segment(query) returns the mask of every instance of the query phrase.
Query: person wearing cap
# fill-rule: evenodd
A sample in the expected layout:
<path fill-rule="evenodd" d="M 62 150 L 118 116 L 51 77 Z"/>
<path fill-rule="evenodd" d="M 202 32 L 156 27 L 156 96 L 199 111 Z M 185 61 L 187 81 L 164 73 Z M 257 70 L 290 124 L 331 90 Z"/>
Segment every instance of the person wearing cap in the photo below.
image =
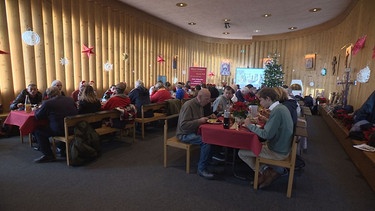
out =
<path fill-rule="evenodd" d="M 78 97 L 83 90 L 84 86 L 87 84 L 86 81 L 81 81 L 79 84 L 79 88 L 73 92 L 72 92 L 71 96 L 74 100 L 76 102 L 79 100 Z"/>

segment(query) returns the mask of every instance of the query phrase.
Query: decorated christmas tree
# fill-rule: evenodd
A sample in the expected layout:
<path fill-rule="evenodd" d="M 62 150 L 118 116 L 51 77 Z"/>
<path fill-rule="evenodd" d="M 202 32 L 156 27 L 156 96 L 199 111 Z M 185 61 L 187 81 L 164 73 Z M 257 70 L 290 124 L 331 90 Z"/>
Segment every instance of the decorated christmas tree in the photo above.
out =
<path fill-rule="evenodd" d="M 264 85 L 267 87 L 279 87 L 283 85 L 284 73 L 283 73 L 281 65 L 277 64 L 277 57 L 274 57 L 271 61 L 266 64 L 266 68 L 264 72 L 264 81 L 263 85 Z"/>

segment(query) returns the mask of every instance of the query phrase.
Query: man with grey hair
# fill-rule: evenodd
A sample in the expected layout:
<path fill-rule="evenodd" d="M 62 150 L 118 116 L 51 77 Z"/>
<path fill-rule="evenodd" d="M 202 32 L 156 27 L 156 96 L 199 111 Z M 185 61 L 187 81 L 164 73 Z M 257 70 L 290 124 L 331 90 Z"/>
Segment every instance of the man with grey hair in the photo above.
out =
<path fill-rule="evenodd" d="M 48 100 L 43 101 L 42 105 L 36 110 L 35 114 L 35 118 L 39 120 L 45 119 L 49 121 L 49 125 L 37 129 L 34 134 L 39 145 L 40 151 L 44 154 L 39 158 L 33 161 L 37 163 L 42 163 L 55 161 L 55 158 L 50 146 L 49 137 L 56 136 L 64 136 L 64 119 L 66 116 L 70 116 L 78 114 L 78 112 L 74 101 L 71 97 L 62 96 L 60 91 L 58 87 L 49 87 L 46 91 Z M 61 145 L 62 152 L 65 152 L 65 145 Z"/>
<path fill-rule="evenodd" d="M 59 80 L 54 80 L 53 82 L 52 80 L 51 87 L 58 87 L 59 91 L 60 91 L 62 96 L 65 96 L 65 94 L 62 90 L 62 82 Z M 48 99 L 46 91 L 45 93 L 44 91 L 42 99 L 44 100 Z"/>
<path fill-rule="evenodd" d="M 209 103 L 211 99 L 211 94 L 208 89 L 204 88 L 199 91 L 197 97 L 190 100 L 183 104 L 180 112 L 177 126 L 176 135 L 182 142 L 193 144 L 200 145 L 200 158 L 198 164 L 198 175 L 199 175 L 207 179 L 214 179 L 214 174 L 210 173 L 207 168 L 208 166 L 208 161 L 211 149 L 210 145 L 203 142 L 201 136 L 197 134 L 199 126 L 207 122 L 208 117 L 204 117 L 203 107 Z"/>
<path fill-rule="evenodd" d="M 149 91 L 144 86 L 144 84 L 142 80 L 137 80 L 135 83 L 135 88 L 130 91 L 129 96 L 131 103 L 135 105 L 137 109 L 137 117 L 142 117 L 141 110 L 142 105 L 150 104 L 150 98 Z M 145 112 L 144 116 L 148 118 L 149 117 L 153 117 L 153 112 L 152 110 Z"/>

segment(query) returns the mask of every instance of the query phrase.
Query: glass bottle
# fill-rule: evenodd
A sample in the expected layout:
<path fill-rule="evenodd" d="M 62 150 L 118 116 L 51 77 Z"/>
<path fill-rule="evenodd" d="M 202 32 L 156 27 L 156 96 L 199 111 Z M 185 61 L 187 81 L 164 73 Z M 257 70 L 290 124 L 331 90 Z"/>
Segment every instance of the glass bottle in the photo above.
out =
<path fill-rule="evenodd" d="M 227 110 L 225 110 L 223 115 L 224 117 L 224 121 L 223 125 L 224 129 L 229 129 L 230 123 L 230 112 Z"/>
<path fill-rule="evenodd" d="M 24 106 L 25 107 L 25 111 L 26 113 L 30 113 L 32 111 L 31 107 L 31 103 L 29 97 L 29 95 L 26 95 Z"/>

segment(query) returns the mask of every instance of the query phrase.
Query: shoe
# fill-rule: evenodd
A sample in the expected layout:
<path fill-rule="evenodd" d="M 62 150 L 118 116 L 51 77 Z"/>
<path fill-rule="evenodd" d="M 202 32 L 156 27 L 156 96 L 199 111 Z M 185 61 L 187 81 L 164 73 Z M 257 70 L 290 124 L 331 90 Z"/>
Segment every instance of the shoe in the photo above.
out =
<path fill-rule="evenodd" d="M 210 179 L 208 180 L 214 179 L 214 174 L 211 173 L 206 170 L 200 171 L 198 169 L 198 175 L 205 178 L 206 179 Z"/>
<path fill-rule="evenodd" d="M 44 163 L 49 162 L 53 162 L 57 159 L 53 156 L 50 156 L 45 155 L 41 156 L 41 157 L 34 160 L 35 163 Z"/>
<path fill-rule="evenodd" d="M 269 186 L 273 181 L 279 177 L 280 177 L 280 174 L 273 170 L 273 169 L 269 167 L 265 170 L 264 174 L 263 172 L 265 178 L 263 183 L 259 185 L 259 189 L 261 189 Z"/>
<path fill-rule="evenodd" d="M 217 155 L 213 155 L 212 158 L 214 160 L 222 162 L 225 162 L 225 156 L 224 156 L 220 154 L 215 154 Z"/>
<path fill-rule="evenodd" d="M 264 183 L 265 179 L 264 175 L 260 173 L 258 175 L 258 187 L 262 184 Z M 253 180 L 249 183 L 252 185 L 254 185 L 254 180 Z"/>

